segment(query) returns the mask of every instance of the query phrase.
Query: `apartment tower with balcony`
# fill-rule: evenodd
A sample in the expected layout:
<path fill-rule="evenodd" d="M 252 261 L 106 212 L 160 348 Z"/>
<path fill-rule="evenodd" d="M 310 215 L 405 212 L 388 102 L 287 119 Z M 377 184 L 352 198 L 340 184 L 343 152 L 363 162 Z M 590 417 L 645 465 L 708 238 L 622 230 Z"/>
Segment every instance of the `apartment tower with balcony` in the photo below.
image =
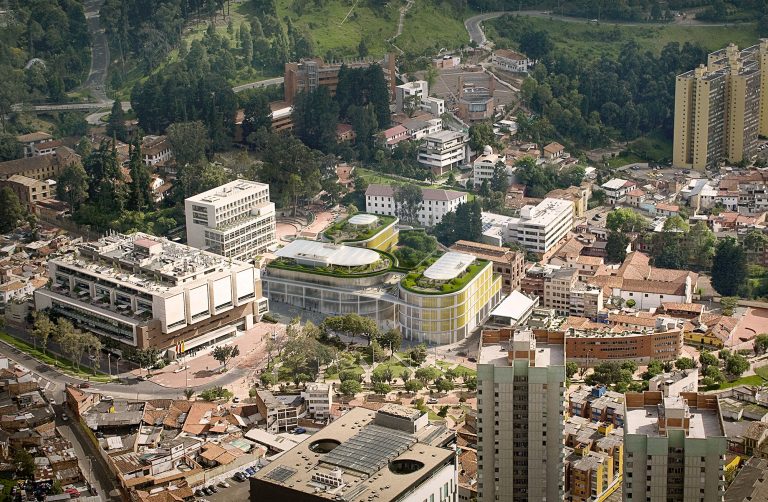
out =
<path fill-rule="evenodd" d="M 478 478 L 480 502 L 515 502 L 564 500 L 564 471 L 565 353 L 563 335 L 537 339 L 531 331 L 498 330 L 482 334 L 477 371 L 478 416 L 477 420 L 478 442 Z"/>
<path fill-rule="evenodd" d="M 708 63 L 681 75 L 676 78 L 673 164 L 677 167 L 687 167 L 701 170 L 713 168 L 724 162 L 732 164 L 750 160 L 755 154 L 759 135 L 768 136 L 768 39 L 763 39 L 759 44 L 740 51 L 734 44 L 708 55 Z"/>

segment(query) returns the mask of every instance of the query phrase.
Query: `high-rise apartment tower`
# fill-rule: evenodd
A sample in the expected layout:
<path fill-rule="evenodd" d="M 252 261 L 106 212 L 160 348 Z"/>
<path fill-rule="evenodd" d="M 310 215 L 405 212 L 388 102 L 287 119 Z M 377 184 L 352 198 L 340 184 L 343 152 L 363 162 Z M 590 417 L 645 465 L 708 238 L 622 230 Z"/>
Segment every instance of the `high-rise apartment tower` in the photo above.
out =
<path fill-rule="evenodd" d="M 676 78 L 673 164 L 677 167 L 688 167 L 696 169 L 714 168 L 722 162 L 735 163 L 751 159 L 756 152 L 758 135 L 768 136 L 768 39 L 763 39 L 759 44 L 740 51 L 733 43 L 722 50 L 709 54 L 707 64 L 680 75 Z"/>
<path fill-rule="evenodd" d="M 518 331 L 509 337 L 510 330 L 483 332 L 478 368 L 478 474 L 480 502 L 516 502 L 564 500 L 564 418 L 565 362 L 564 339 L 562 335 L 545 340 L 536 338 L 530 330 Z"/>

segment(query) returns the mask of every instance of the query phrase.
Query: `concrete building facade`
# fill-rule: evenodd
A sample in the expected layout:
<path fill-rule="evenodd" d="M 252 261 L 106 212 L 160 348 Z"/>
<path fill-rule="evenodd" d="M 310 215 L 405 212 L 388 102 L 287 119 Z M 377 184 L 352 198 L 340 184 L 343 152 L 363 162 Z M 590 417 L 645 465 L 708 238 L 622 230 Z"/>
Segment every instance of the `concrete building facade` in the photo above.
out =
<path fill-rule="evenodd" d="M 467 134 L 460 132 L 444 130 L 439 132 L 425 136 L 419 150 L 417 158 L 418 162 L 430 168 L 433 174 L 440 176 L 463 163 L 466 158 L 466 150 Z"/>
<path fill-rule="evenodd" d="M 673 166 L 699 169 L 712 169 L 722 162 L 735 163 L 750 160 L 756 152 L 758 135 L 768 134 L 768 57 L 768 39 L 763 39 L 760 44 L 740 51 L 734 44 L 708 55 L 707 64 L 678 76 L 676 80 L 675 101 L 675 119 L 673 153 Z"/>
<path fill-rule="evenodd" d="M 140 349 L 155 348 L 165 352 L 171 358 L 225 342 L 252 326 L 268 309 L 267 300 L 262 297 L 260 275 L 253 265 L 223 257 L 143 233 L 111 234 L 97 241 L 80 244 L 76 251 L 48 261 L 51 286 L 34 291 L 36 310 L 50 309 L 56 314 L 68 318 L 81 328 L 112 339 L 124 345 Z"/>
<path fill-rule="evenodd" d="M 423 201 L 418 213 L 418 224 L 428 228 L 440 222 L 445 214 L 455 210 L 459 204 L 467 202 L 467 193 L 449 190 L 422 188 Z M 370 184 L 366 191 L 366 211 L 370 213 L 393 216 L 398 216 L 398 208 L 394 196 L 394 187 L 390 185 Z"/>
<path fill-rule="evenodd" d="M 252 260 L 255 256 L 266 252 L 269 247 L 276 244 L 275 223 L 275 205 L 269 199 L 269 185 L 247 180 L 237 180 L 185 199 L 185 207 L 187 242 L 191 246 L 230 258 L 246 260 Z"/>
<path fill-rule="evenodd" d="M 564 500 L 564 472 L 565 352 L 563 337 L 538 338 L 530 331 L 501 330 L 493 333 L 483 332 L 477 369 L 478 421 L 478 501 L 483 502 L 526 502 L 532 500 Z"/>

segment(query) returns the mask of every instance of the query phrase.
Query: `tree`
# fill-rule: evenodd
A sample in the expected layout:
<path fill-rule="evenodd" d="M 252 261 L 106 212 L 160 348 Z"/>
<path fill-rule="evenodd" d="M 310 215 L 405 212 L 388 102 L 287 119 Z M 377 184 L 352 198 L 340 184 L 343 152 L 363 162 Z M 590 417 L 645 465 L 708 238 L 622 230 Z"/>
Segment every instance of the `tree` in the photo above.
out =
<path fill-rule="evenodd" d="M 48 315 L 43 312 L 34 312 L 34 322 L 32 334 L 35 340 L 40 342 L 40 345 L 44 354 L 46 353 L 48 342 L 51 337 L 55 335 L 56 331 L 56 326 L 50 319 Z"/>
<path fill-rule="evenodd" d="M 646 372 L 642 375 L 644 380 L 648 380 L 659 374 L 664 373 L 664 367 L 662 362 L 658 360 L 651 360 L 648 365 Z"/>
<path fill-rule="evenodd" d="M 112 137 L 124 142 L 127 140 L 127 130 L 125 124 L 125 117 L 120 100 L 118 99 L 113 102 L 109 120 L 106 128 L 106 132 L 109 137 Z"/>
<path fill-rule="evenodd" d="M 149 169 L 143 161 L 139 142 L 135 141 L 130 152 L 129 167 L 129 173 L 131 179 L 128 192 L 127 209 L 135 211 L 141 211 L 151 210 L 154 206 L 154 199 L 151 188 L 151 178 Z"/>
<path fill-rule="evenodd" d="M 675 362 L 675 367 L 680 370 L 692 369 L 696 367 L 696 363 L 693 359 L 686 357 L 679 357 Z"/>
<path fill-rule="evenodd" d="M 429 366 L 417 369 L 415 373 L 415 377 L 426 385 L 430 382 L 435 380 L 441 376 L 441 372 L 436 368 Z"/>
<path fill-rule="evenodd" d="M 714 289 L 720 294 L 724 296 L 738 296 L 744 285 L 748 276 L 746 258 L 743 249 L 734 238 L 727 237 L 718 241 L 711 271 L 711 282 Z"/>
<path fill-rule="evenodd" d="M 412 394 L 421 390 L 424 386 L 421 380 L 415 379 L 410 379 L 405 382 L 404 386 L 406 391 Z"/>
<path fill-rule="evenodd" d="M 476 152 L 482 152 L 485 146 L 490 146 L 494 148 L 499 148 L 496 136 L 493 130 L 493 125 L 489 120 L 472 124 L 469 129 L 469 143 L 470 149 Z"/>
<path fill-rule="evenodd" d="M 422 364 L 426 360 L 427 356 L 427 350 L 426 346 L 422 343 L 411 349 L 408 353 L 409 358 L 414 364 L 418 366 Z"/>
<path fill-rule="evenodd" d="M 608 262 L 615 263 L 622 263 L 626 257 L 626 250 L 629 244 L 629 238 L 624 234 L 617 232 L 611 232 L 608 237 L 606 244 L 606 257 Z"/>
<path fill-rule="evenodd" d="M 578 364 L 573 361 L 567 361 L 566 364 L 566 375 L 568 379 L 571 379 L 578 371 Z"/>
<path fill-rule="evenodd" d="M 599 384 L 608 385 L 612 384 L 616 385 L 621 384 L 628 385 L 632 378 L 632 374 L 629 370 L 621 368 L 621 365 L 615 362 L 604 362 L 595 366 L 593 373 L 587 376 L 585 380 L 588 385 L 594 385 Z"/>
<path fill-rule="evenodd" d="M 758 355 L 765 353 L 768 349 L 768 333 L 762 333 L 757 335 L 754 341 L 754 352 Z"/>
<path fill-rule="evenodd" d="M 140 369 L 146 368 L 149 375 L 152 366 L 157 362 L 159 356 L 159 352 L 156 348 L 150 347 L 145 349 L 133 349 L 125 351 L 125 358 L 139 365 Z"/>
<path fill-rule="evenodd" d="M 3 162 L 11 160 L 15 160 L 24 157 L 23 149 L 21 145 L 16 139 L 16 137 L 10 134 L 0 133 L 0 162 Z"/>
<path fill-rule="evenodd" d="M 73 329 L 66 331 L 57 337 L 57 340 L 62 350 L 69 358 L 78 370 L 86 348 L 83 342 L 82 333 L 77 330 Z"/>
<path fill-rule="evenodd" d="M 185 388 L 183 392 L 185 397 L 188 401 L 191 400 L 195 393 L 194 389 L 190 388 Z"/>
<path fill-rule="evenodd" d="M 704 367 L 712 366 L 719 367 L 719 362 L 717 357 L 707 350 L 702 350 L 699 357 L 699 361 Z"/>
<path fill-rule="evenodd" d="M 465 385 L 466 385 L 468 390 L 473 391 L 475 391 L 477 387 L 477 377 L 475 376 L 465 376 L 464 381 Z"/>
<path fill-rule="evenodd" d="M 718 366 L 714 365 L 712 366 L 708 366 L 704 369 L 703 374 L 704 376 L 712 379 L 717 382 L 721 382 L 725 380 L 725 378 Z"/>
<path fill-rule="evenodd" d="M 725 362 L 725 369 L 727 373 L 736 377 L 740 376 L 750 368 L 750 364 L 748 360 L 743 356 L 739 354 L 731 354 Z"/>
<path fill-rule="evenodd" d="M 389 393 L 392 389 L 390 385 L 386 383 L 382 382 L 378 382 L 373 385 L 373 389 L 375 393 L 381 395 L 385 395 Z"/>
<path fill-rule="evenodd" d="M 11 231 L 18 227 L 22 220 L 25 212 L 17 195 L 11 188 L 6 186 L 0 189 L 0 233 L 6 233 Z"/>
<path fill-rule="evenodd" d="M 528 56 L 532 61 L 537 61 L 543 58 L 549 54 L 554 50 L 554 44 L 546 31 L 540 30 L 542 31 L 526 30 L 520 38 L 520 50 Z"/>
<path fill-rule="evenodd" d="M 75 211 L 88 200 L 88 176 L 81 164 L 75 163 L 67 166 L 63 169 L 57 180 L 56 187 L 56 197 L 61 201 L 66 203 Z"/>
<path fill-rule="evenodd" d="M 233 396 L 232 392 L 220 386 L 206 389 L 199 394 L 202 399 L 206 401 L 213 401 L 222 400 L 229 401 Z"/>
<path fill-rule="evenodd" d="M 391 351 L 391 355 L 393 356 L 395 351 L 399 350 L 402 343 L 402 335 L 400 331 L 396 328 L 392 328 L 381 335 L 378 339 L 380 344 L 384 347 L 390 347 Z"/>
<path fill-rule="evenodd" d="M 263 372 L 260 376 L 260 380 L 263 385 L 268 388 L 276 384 L 277 384 L 277 378 L 275 374 L 270 372 Z"/>
<path fill-rule="evenodd" d="M 647 220 L 635 211 L 629 208 L 617 208 L 607 214 L 606 221 L 606 228 L 614 232 L 638 232 L 646 228 L 647 224 Z"/>
<path fill-rule="evenodd" d="M 418 215 L 423 202 L 423 193 L 420 187 L 412 184 L 404 184 L 395 187 L 393 196 L 397 213 L 400 219 L 405 223 L 419 225 Z"/>
<path fill-rule="evenodd" d="M 345 380 L 340 383 L 339 389 L 340 393 L 347 397 L 353 397 L 362 391 L 362 387 L 359 381 L 353 380 Z"/>
<path fill-rule="evenodd" d="M 406 381 L 407 382 L 411 375 L 411 371 L 406 368 L 404 368 L 401 372 L 399 376 L 405 385 Z"/>
<path fill-rule="evenodd" d="M 327 87 L 323 86 L 308 92 L 302 92 L 297 95 L 294 103 L 292 115 L 296 134 L 308 147 L 326 152 L 332 151 L 336 145 L 336 129 L 338 121 L 339 111 L 338 103 L 331 97 Z"/>
<path fill-rule="evenodd" d="M 435 386 L 438 391 L 442 393 L 446 393 L 454 389 L 454 383 L 449 380 L 445 378 L 438 378 L 435 382 Z"/>
<path fill-rule="evenodd" d="M 495 192 L 500 192 L 505 195 L 509 184 L 508 180 L 508 176 L 506 166 L 503 162 L 498 162 L 494 168 L 494 169 L 490 184 L 490 189 Z"/>
<path fill-rule="evenodd" d="M 267 132 L 271 132 L 271 128 L 272 124 L 271 115 L 272 114 L 267 95 L 263 93 L 255 93 L 246 102 L 244 106 L 244 116 L 242 124 L 242 130 L 243 138 L 248 139 L 251 134 L 262 128 Z"/>
<path fill-rule="evenodd" d="M 203 160 L 195 163 L 183 165 L 178 167 L 178 175 L 176 189 L 176 197 L 182 200 L 186 198 L 217 187 L 225 183 L 229 178 L 227 173 L 221 164 L 208 162 L 209 161 Z"/>
<path fill-rule="evenodd" d="M 188 164 L 194 164 L 203 160 L 210 142 L 208 132 L 202 121 L 195 121 L 193 122 L 180 122 L 172 124 L 168 127 L 166 133 L 174 153 L 174 157 L 178 166 L 182 167 Z"/>
<path fill-rule="evenodd" d="M 227 363 L 231 360 L 240 355 L 239 347 L 236 345 L 227 345 L 223 346 L 219 346 L 215 347 L 212 353 L 215 360 L 219 362 L 224 366 L 224 370 L 226 371 Z"/>
<path fill-rule="evenodd" d="M 633 299 L 628 299 L 625 304 L 628 308 L 632 308 L 636 305 L 636 301 Z"/>
<path fill-rule="evenodd" d="M 35 468 L 35 461 L 33 456 L 23 447 L 19 447 L 14 454 L 13 462 L 20 475 L 25 478 L 30 478 L 34 474 Z"/>

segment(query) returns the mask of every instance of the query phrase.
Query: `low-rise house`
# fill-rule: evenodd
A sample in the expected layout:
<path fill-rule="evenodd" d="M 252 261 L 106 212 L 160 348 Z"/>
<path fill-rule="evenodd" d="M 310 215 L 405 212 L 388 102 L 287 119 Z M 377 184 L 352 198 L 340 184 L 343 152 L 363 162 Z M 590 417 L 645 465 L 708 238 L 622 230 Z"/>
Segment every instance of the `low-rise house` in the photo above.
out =
<path fill-rule="evenodd" d="M 26 206 L 28 210 L 34 212 L 34 206 L 36 202 L 41 201 L 48 200 L 54 197 L 56 181 L 50 180 L 40 180 L 20 175 L 12 175 L 7 179 L 0 182 L 0 187 L 9 187 L 14 191 L 22 204 Z"/>
<path fill-rule="evenodd" d="M 553 161 L 564 156 L 565 154 L 565 150 L 564 146 L 556 142 L 554 142 L 546 145 L 543 149 L 543 158 L 548 161 Z"/>
<path fill-rule="evenodd" d="M 300 413 L 303 407 L 301 396 L 275 396 L 270 392 L 266 390 L 258 390 L 255 397 L 256 404 L 262 417 L 266 422 L 266 431 L 275 433 L 292 430 L 297 427 Z"/>
<path fill-rule="evenodd" d="M 23 147 L 24 157 L 30 157 L 38 155 L 41 155 L 40 151 L 47 151 L 46 143 L 54 143 L 53 137 L 51 134 L 41 131 L 31 133 L 20 135 L 16 137 L 17 142 Z"/>
<path fill-rule="evenodd" d="M 449 190 L 422 188 L 423 201 L 418 213 L 418 222 L 414 222 L 426 227 L 434 226 L 441 221 L 444 215 L 456 209 L 459 204 L 467 202 L 467 193 Z M 394 187 L 390 185 L 370 184 L 366 191 L 366 212 L 383 215 L 400 216 L 394 198 Z"/>
<path fill-rule="evenodd" d="M 507 49 L 498 49 L 493 52 L 491 61 L 494 66 L 500 70 L 516 73 L 527 73 L 532 64 L 532 62 L 524 55 L 515 51 Z"/>
<path fill-rule="evenodd" d="M 142 147 L 141 151 L 144 164 L 151 167 L 158 167 L 163 165 L 173 158 L 173 154 L 170 142 L 165 135 L 157 136 L 147 135 L 142 140 Z"/>
<path fill-rule="evenodd" d="M 674 204 L 662 203 L 657 203 L 653 208 L 652 214 L 666 217 L 679 216 L 679 206 Z"/>
<path fill-rule="evenodd" d="M 300 395 L 305 401 L 309 416 L 317 420 L 329 420 L 331 409 L 333 402 L 333 391 L 330 385 L 323 383 L 309 383 Z"/>
<path fill-rule="evenodd" d="M 408 132 L 406 128 L 402 125 L 396 125 L 380 133 L 382 137 L 388 148 L 394 149 L 399 142 L 409 139 Z"/>
<path fill-rule="evenodd" d="M 607 201 L 610 205 L 614 205 L 622 203 L 625 201 L 627 193 L 634 189 L 636 185 L 635 182 L 626 180 L 619 178 L 615 178 L 604 183 L 601 187 L 605 193 Z"/>
<path fill-rule="evenodd" d="M 639 208 L 642 203 L 645 202 L 646 197 L 646 193 L 641 189 L 634 189 L 627 192 L 625 201 L 627 205 Z"/>

